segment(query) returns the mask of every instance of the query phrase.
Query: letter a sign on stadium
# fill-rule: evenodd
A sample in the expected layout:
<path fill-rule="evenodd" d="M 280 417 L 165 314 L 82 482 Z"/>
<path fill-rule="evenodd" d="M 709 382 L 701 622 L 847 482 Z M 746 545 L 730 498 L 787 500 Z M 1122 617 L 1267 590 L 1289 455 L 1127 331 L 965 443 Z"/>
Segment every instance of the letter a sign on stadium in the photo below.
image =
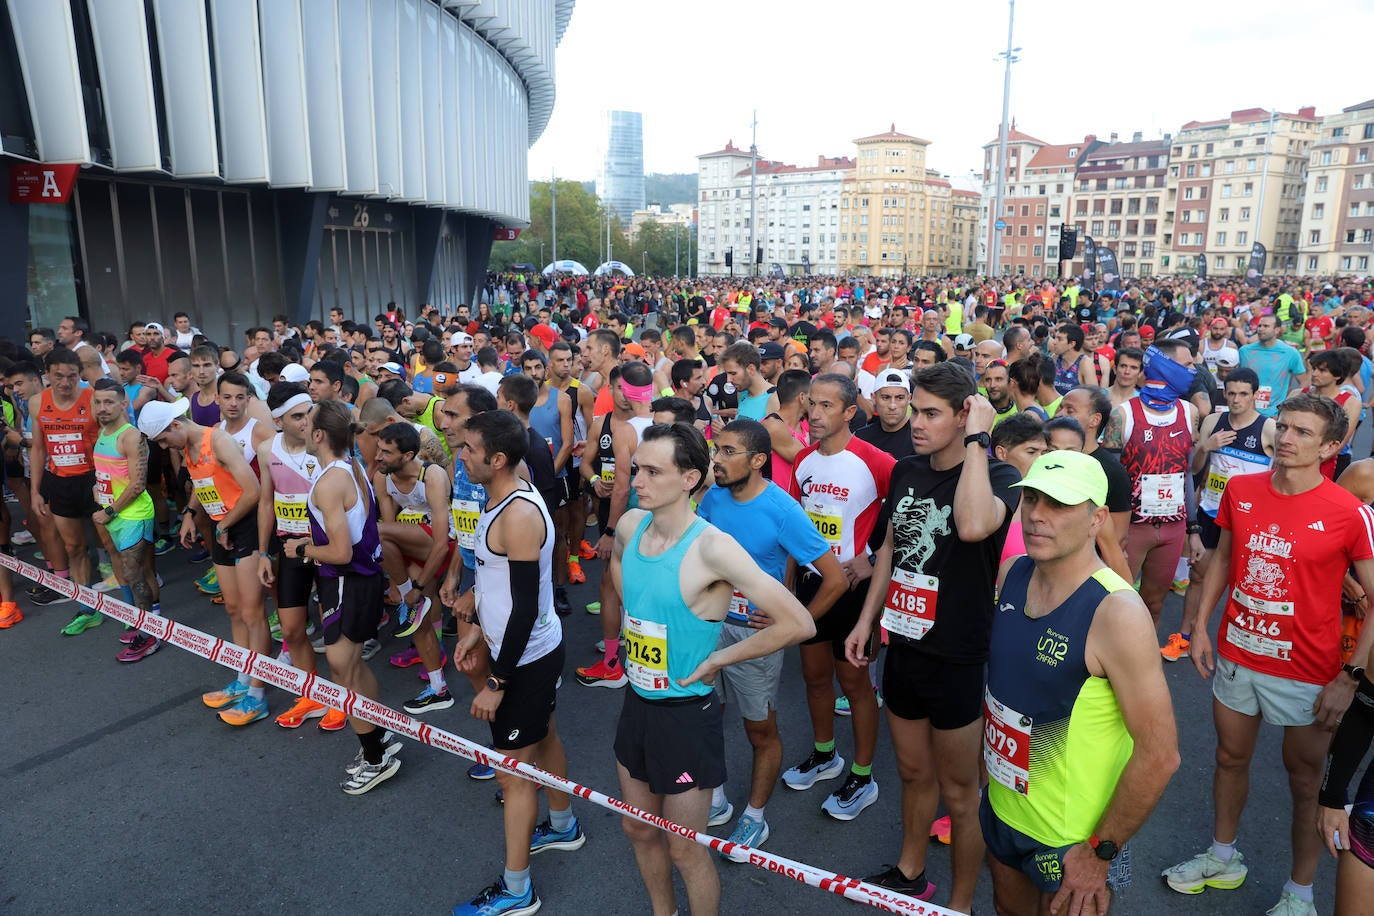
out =
<path fill-rule="evenodd" d="M 50 165 L 40 164 L 14 164 L 10 166 L 9 199 L 10 204 L 64 204 L 68 202 L 80 167 L 75 164 Z"/>

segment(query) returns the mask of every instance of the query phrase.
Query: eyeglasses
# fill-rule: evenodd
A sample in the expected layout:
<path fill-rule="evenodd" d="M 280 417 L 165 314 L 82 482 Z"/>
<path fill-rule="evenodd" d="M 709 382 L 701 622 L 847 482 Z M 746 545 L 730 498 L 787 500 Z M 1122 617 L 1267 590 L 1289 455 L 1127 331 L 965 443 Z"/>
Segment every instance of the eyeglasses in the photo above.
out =
<path fill-rule="evenodd" d="M 721 446 L 716 449 L 717 455 L 730 459 L 740 456 L 750 456 L 759 453 L 755 451 L 744 449 L 738 449 L 732 446 Z"/>

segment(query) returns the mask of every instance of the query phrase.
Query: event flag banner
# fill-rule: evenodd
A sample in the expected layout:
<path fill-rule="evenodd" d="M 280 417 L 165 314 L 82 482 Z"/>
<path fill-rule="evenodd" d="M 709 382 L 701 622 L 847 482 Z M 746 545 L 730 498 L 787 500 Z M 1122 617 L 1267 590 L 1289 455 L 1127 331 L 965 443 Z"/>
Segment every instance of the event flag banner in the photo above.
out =
<path fill-rule="evenodd" d="M 1265 245 L 1255 241 L 1252 248 L 1246 273 L 1246 284 L 1254 288 L 1258 288 L 1262 282 L 1267 262 L 1267 251 Z"/>
<path fill-rule="evenodd" d="M 1098 247 L 1095 251 L 1096 258 L 1104 290 L 1120 292 L 1121 286 L 1118 264 L 1115 251 L 1109 247 Z"/>
<path fill-rule="evenodd" d="M 1097 275 L 1097 250 L 1094 238 L 1085 235 L 1083 246 L 1083 259 L 1084 263 L 1082 283 L 1085 288 L 1092 289 Z"/>
<path fill-rule="evenodd" d="M 1199 254 L 1197 261 L 1196 272 L 1196 278 L 1199 280 L 1207 280 L 1207 259 L 1205 254 Z"/>

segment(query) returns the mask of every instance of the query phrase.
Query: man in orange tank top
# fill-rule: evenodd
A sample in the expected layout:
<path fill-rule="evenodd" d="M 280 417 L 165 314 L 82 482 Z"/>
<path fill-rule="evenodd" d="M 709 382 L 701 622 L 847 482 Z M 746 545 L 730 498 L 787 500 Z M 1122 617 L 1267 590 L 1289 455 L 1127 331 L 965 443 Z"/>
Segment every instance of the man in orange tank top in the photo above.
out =
<path fill-rule="evenodd" d="M 145 406 L 139 418 L 139 430 L 153 442 L 171 451 L 179 451 L 192 483 L 191 502 L 183 513 L 180 536 L 183 547 L 189 548 L 196 532 L 193 518 L 196 507 L 202 507 L 215 523 L 211 552 L 234 643 L 266 656 L 271 652 L 271 639 L 264 608 L 262 586 L 257 576 L 259 546 L 257 520 L 260 484 L 238 442 L 224 428 L 206 428 L 187 417 L 190 401 L 182 397 L 173 403 L 153 402 Z M 203 703 L 219 711 L 219 719 L 240 727 L 267 716 L 264 683 L 242 674 L 223 689 L 203 694 Z"/>
<path fill-rule="evenodd" d="M 85 522 L 95 510 L 93 491 L 95 482 L 93 453 L 99 430 L 91 406 L 91 390 L 78 388 L 82 366 L 78 355 L 60 347 L 47 356 L 50 387 L 29 401 L 34 428 L 31 443 L 31 503 L 41 526 L 51 522 L 59 537 L 48 539 L 53 573 L 60 578 L 72 578 L 82 586 L 91 584 L 91 570 L 87 552 Z M 104 619 L 94 610 L 83 608 L 62 631 L 64 635 L 76 635 L 98 624 Z M 64 603 L 54 594 L 39 596 L 39 604 Z"/>

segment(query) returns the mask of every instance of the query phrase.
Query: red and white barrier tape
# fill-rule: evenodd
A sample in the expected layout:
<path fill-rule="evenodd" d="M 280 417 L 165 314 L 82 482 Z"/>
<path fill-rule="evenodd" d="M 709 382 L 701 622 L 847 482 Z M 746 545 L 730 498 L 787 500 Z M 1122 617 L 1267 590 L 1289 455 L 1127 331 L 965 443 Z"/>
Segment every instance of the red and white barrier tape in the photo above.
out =
<path fill-rule="evenodd" d="M 292 693 L 309 698 L 429 746 L 507 772 L 549 788 L 561 791 L 702 845 L 731 859 L 891 913 L 919 916 L 960 916 L 960 913 L 851 878 L 690 829 L 512 757 L 495 756 L 488 748 L 427 724 L 317 676 L 167 618 L 142 611 L 110 595 L 75 584 L 8 555 L 0 554 L 1 565 L 109 617 L 134 626 L 158 639 L 240 673 L 245 673 Z"/>

